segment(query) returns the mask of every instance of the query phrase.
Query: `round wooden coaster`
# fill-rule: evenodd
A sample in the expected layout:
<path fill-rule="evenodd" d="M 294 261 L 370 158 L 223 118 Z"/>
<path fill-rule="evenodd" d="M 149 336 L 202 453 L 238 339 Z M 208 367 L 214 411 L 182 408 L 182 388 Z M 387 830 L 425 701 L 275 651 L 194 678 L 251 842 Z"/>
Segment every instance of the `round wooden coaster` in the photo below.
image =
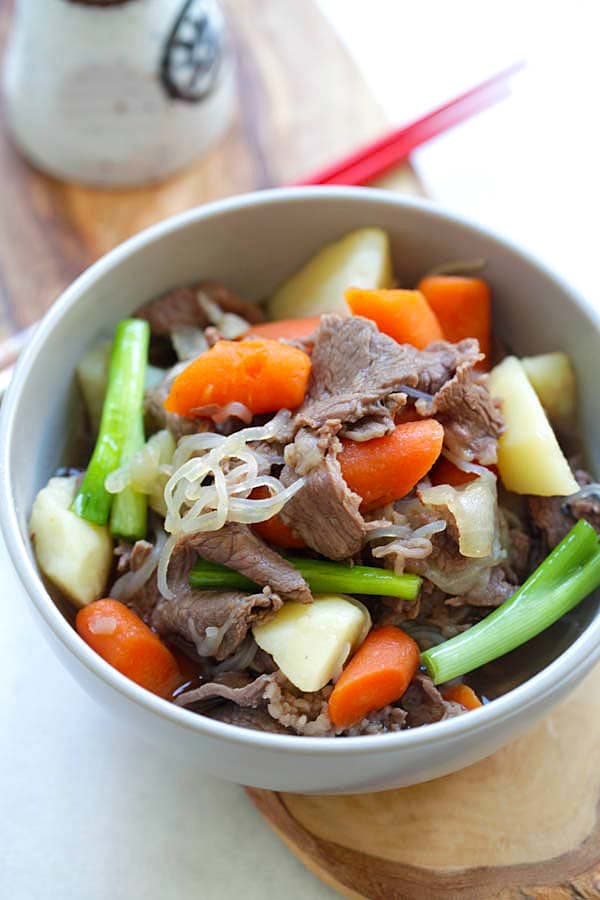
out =
<path fill-rule="evenodd" d="M 529 733 L 485 760 L 457 773 L 425 784 L 382 793 L 342 796 L 306 796 L 249 789 L 249 794 L 261 814 L 307 867 L 346 897 L 373 900 L 464 900 L 556 900 L 600 898 L 600 824 L 597 820 L 600 779 L 600 668 L 596 669 L 568 700 Z"/>

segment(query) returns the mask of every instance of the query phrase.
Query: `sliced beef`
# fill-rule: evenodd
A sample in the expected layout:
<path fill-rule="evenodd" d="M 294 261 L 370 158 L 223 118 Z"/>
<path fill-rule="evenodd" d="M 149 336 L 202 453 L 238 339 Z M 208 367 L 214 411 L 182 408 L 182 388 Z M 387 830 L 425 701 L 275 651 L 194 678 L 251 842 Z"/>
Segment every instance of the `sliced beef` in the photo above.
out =
<path fill-rule="evenodd" d="M 449 522 L 446 531 L 431 537 L 432 553 L 426 558 L 411 558 L 406 560 L 405 570 L 429 579 L 435 585 L 450 595 L 460 595 L 472 592 L 485 590 L 489 580 L 491 568 L 499 561 L 491 557 L 477 558 L 464 557 L 460 554 L 457 540 Z"/>
<path fill-rule="evenodd" d="M 174 551 L 169 562 L 168 579 L 170 588 L 175 596 L 171 599 L 163 598 L 158 589 L 156 572 L 151 576 L 141 589 L 128 599 L 127 605 L 134 609 L 140 617 L 162 636 L 172 637 L 193 650 L 197 656 L 222 660 L 235 653 L 245 639 L 251 626 L 257 621 L 267 618 L 283 604 L 281 598 L 268 587 L 261 592 L 249 594 L 238 591 L 199 591 L 189 587 L 189 573 L 196 557 L 194 549 L 181 541 Z"/>
<path fill-rule="evenodd" d="M 446 719 L 464 713 L 465 709 L 459 704 L 451 702 L 445 700 L 427 675 L 418 672 L 400 701 L 400 705 L 407 714 L 407 725 L 412 728 Z"/>
<path fill-rule="evenodd" d="M 241 707 L 257 708 L 263 701 L 266 687 L 273 679 L 273 675 L 264 674 L 252 680 L 241 673 L 227 673 L 218 680 L 204 684 L 195 689 L 184 692 L 175 699 L 175 703 L 180 706 L 206 705 L 212 701 L 230 701 Z"/>
<path fill-rule="evenodd" d="M 447 640 L 464 631 L 482 616 L 474 614 L 474 608 L 469 606 L 451 607 L 447 605 L 448 595 L 436 587 L 431 582 L 424 580 L 418 600 L 418 614 L 410 625 L 410 633 L 420 645 L 423 639 L 427 642 L 427 647 L 432 646 L 443 640 Z M 390 623 L 402 626 L 400 621 Z"/>
<path fill-rule="evenodd" d="M 369 735 L 400 731 L 406 727 L 407 713 L 400 706 L 388 705 L 380 710 L 373 711 L 366 716 L 358 723 L 342 731 L 336 733 L 346 736 L 354 736 Z"/>
<path fill-rule="evenodd" d="M 245 673 L 227 673 L 197 688 L 180 694 L 175 701 L 179 706 L 190 707 L 199 712 L 225 722 L 271 732 L 313 736 L 333 736 L 338 735 L 353 736 L 398 731 L 404 727 L 408 712 L 396 706 L 387 706 L 380 710 L 373 711 L 356 724 L 344 729 L 336 728 L 329 719 L 328 700 L 333 688 L 329 685 L 316 692 L 301 692 L 292 685 L 280 671 L 270 674 L 263 674 L 252 680 Z"/>
<path fill-rule="evenodd" d="M 517 585 L 507 580 L 505 569 L 501 566 L 496 566 L 489 570 L 489 577 L 485 585 L 479 586 L 464 594 L 452 597 L 446 600 L 447 605 L 457 607 L 466 605 L 480 607 L 497 607 L 507 599 L 516 591 Z"/>
<path fill-rule="evenodd" d="M 532 570 L 530 566 L 530 558 L 532 550 L 532 541 L 531 536 L 520 527 L 514 527 L 509 529 L 508 534 L 507 559 L 503 564 L 503 568 L 506 573 L 508 581 L 512 582 L 515 584 L 521 584 L 527 577 Z"/>
<path fill-rule="evenodd" d="M 259 307 L 255 304 L 243 299 L 218 282 L 204 281 L 192 286 L 176 288 L 142 306 L 137 312 L 137 316 L 145 319 L 149 322 L 153 335 L 169 335 L 172 330 L 182 327 L 190 327 L 204 328 L 211 324 L 202 305 L 198 299 L 198 293 L 202 292 L 212 301 L 218 304 L 223 311 L 236 314 L 252 323 L 263 321 L 264 317 Z"/>
<path fill-rule="evenodd" d="M 458 457 L 469 461 L 476 460 L 483 465 L 490 465 L 497 461 L 497 440 L 504 428 L 503 421 L 498 404 L 491 396 L 485 382 L 486 377 L 472 372 L 473 361 L 467 361 L 459 365 L 455 375 L 440 388 L 431 402 L 420 399 L 416 404 L 417 409 L 421 415 L 437 418 L 444 426 L 445 430 L 444 442 L 448 449 Z"/>
<path fill-rule="evenodd" d="M 228 523 L 218 531 L 207 533 L 197 533 L 181 539 L 178 545 L 179 550 L 185 547 L 210 561 L 224 565 L 239 572 L 262 587 L 269 587 L 284 600 L 295 600 L 301 602 L 312 602 L 312 596 L 306 581 L 294 567 L 266 544 L 246 525 L 235 523 Z"/>
<path fill-rule="evenodd" d="M 358 510 L 362 499 L 350 490 L 342 477 L 340 467 L 335 454 L 330 452 L 305 477 L 305 484 L 286 504 L 280 514 L 284 522 L 294 530 L 310 547 L 331 560 L 347 559 L 359 552 L 369 527 Z M 280 476 L 285 486 L 297 480 L 297 473 L 287 465 Z"/>
<path fill-rule="evenodd" d="M 532 496 L 528 497 L 528 508 L 531 524 L 535 532 L 540 535 L 544 543 L 546 552 L 551 550 L 562 540 L 579 519 L 584 518 L 600 533 L 600 491 L 595 496 L 581 497 L 574 495 L 573 499 L 562 497 L 546 497 Z M 593 483 L 592 475 L 581 469 L 575 472 L 576 481 L 583 488 Z"/>
<path fill-rule="evenodd" d="M 310 693 L 298 691 L 280 672 L 274 679 L 267 684 L 264 692 L 269 714 L 275 722 L 297 734 L 309 736 L 354 736 L 399 731 L 405 726 L 406 712 L 398 707 L 390 706 L 374 711 L 354 725 L 344 729 L 336 728 L 329 718 L 328 703 L 333 687 L 328 685 L 319 691 Z"/>
<path fill-rule="evenodd" d="M 224 660 L 235 652 L 245 639 L 251 626 L 256 622 L 266 618 L 282 606 L 282 600 L 267 587 L 262 593 L 248 594 L 238 591 L 199 591 L 186 587 L 178 589 L 173 599 L 161 598 L 151 614 L 150 624 L 158 634 L 163 636 L 176 635 L 193 644 L 199 656 Z"/>
<path fill-rule="evenodd" d="M 252 708 L 239 706 L 232 702 L 225 702 L 202 712 L 204 715 L 224 723 L 267 733 L 288 734 L 295 734 L 292 730 L 281 725 L 271 717 L 265 707 Z"/>
<path fill-rule="evenodd" d="M 459 365 L 479 359 L 477 341 L 468 340 L 456 345 L 439 342 L 420 352 L 409 345 L 402 345 L 380 332 L 371 321 L 355 316 L 344 318 L 334 315 L 322 316 L 321 324 L 316 334 L 312 355 L 312 368 L 307 395 L 295 418 L 296 426 L 318 430 L 328 425 L 338 430 L 344 425 L 360 423 L 359 436 L 375 426 L 368 423 L 375 421 L 384 432 L 394 428 L 393 415 L 406 401 L 404 387 L 433 393 L 454 375 Z"/>
<path fill-rule="evenodd" d="M 153 544 L 145 540 L 139 540 L 132 544 L 126 541 L 121 540 L 115 547 L 114 554 L 117 559 L 117 572 L 122 573 L 129 571 L 137 571 L 141 566 L 153 549 Z"/>

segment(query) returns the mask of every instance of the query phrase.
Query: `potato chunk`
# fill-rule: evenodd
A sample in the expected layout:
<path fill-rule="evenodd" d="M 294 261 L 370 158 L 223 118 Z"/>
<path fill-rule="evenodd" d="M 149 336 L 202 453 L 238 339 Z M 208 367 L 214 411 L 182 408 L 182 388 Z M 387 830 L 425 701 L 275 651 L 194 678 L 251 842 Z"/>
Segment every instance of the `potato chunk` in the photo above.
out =
<path fill-rule="evenodd" d="M 55 477 L 38 494 L 34 502 L 30 520 L 30 530 L 38 563 L 43 573 L 79 607 L 103 596 L 112 562 L 113 542 L 107 528 L 87 522 L 70 510 L 76 488 L 76 478 Z"/>
<path fill-rule="evenodd" d="M 276 663 L 287 678 L 299 689 L 305 691 L 318 691 L 328 683 L 339 671 L 350 654 L 366 636 L 371 624 L 369 613 L 361 603 L 343 595 L 317 595 L 311 605 L 288 601 L 267 623 L 254 626 L 253 633 L 258 646 L 272 655 Z"/>
<path fill-rule="evenodd" d="M 349 314 L 349 309 L 343 296 L 349 287 L 366 288 L 384 288 L 392 286 L 392 270 L 388 236 L 383 230 L 376 228 L 364 228 L 349 233 L 339 240 L 324 247 L 278 289 L 268 303 L 268 313 L 273 319 L 296 318 L 331 313 Z"/>
<path fill-rule="evenodd" d="M 559 425 L 566 426 L 574 422 L 576 411 L 576 382 L 575 375 L 568 356 L 562 352 L 554 352 L 530 357 L 526 357 L 521 360 L 526 373 L 550 419 Z"/>
<path fill-rule="evenodd" d="M 517 493 L 543 496 L 570 495 L 579 489 L 538 397 L 531 384 L 522 365 L 516 357 L 507 357 L 491 371 L 489 384 L 492 395 L 501 400 L 506 429 L 499 439 L 498 450 L 498 467 L 502 481 L 506 488 Z"/>

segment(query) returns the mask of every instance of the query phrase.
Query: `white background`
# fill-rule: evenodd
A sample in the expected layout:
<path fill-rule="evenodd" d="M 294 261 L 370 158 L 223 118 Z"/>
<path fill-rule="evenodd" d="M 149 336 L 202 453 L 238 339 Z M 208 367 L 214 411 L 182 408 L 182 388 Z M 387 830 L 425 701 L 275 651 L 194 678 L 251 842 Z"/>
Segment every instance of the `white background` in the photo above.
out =
<path fill-rule="evenodd" d="M 518 60 L 526 60 L 524 72 L 513 80 L 513 93 L 508 100 L 438 138 L 414 154 L 413 161 L 428 193 L 447 205 L 501 231 L 534 250 L 600 303 L 597 267 L 599 245 L 600 175 L 600 56 L 597 43 L 600 7 L 596 1 L 504 0 L 495 3 L 472 0 L 369 0 L 318 0 L 358 62 L 391 121 L 401 125 Z"/>
<path fill-rule="evenodd" d="M 253 811 L 241 788 L 211 780 L 192 767 L 182 771 L 96 708 L 59 666 L 34 627 L 21 592 L 0 547 L 2 582 L 0 597 L 0 899 L 5 900 L 131 900 L 170 900 L 174 898 L 324 898 L 334 896 L 295 861 Z M 417 0 L 319 0 L 363 69 L 372 89 L 393 122 L 407 121 L 514 61 L 526 56 L 529 68 L 515 81 L 512 99 L 421 149 L 414 161 L 429 192 L 447 204 L 501 230 L 532 247 L 592 295 L 597 291 L 599 138 L 597 132 L 599 71 L 594 3 L 503 2 L 499 3 Z"/>

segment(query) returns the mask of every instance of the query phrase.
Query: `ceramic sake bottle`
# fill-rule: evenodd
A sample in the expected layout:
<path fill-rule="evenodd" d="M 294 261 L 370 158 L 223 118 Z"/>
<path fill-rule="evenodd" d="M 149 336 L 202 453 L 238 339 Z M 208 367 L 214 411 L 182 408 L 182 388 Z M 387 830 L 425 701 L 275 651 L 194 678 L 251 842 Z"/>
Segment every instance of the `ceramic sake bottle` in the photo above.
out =
<path fill-rule="evenodd" d="M 4 69 L 4 86 L 7 120 L 16 143 L 36 166 L 60 178 L 100 186 L 119 186 L 140 184 L 164 178 L 203 154 L 229 124 L 234 107 L 234 74 L 224 19 L 217 0 L 18 0 Z"/>

